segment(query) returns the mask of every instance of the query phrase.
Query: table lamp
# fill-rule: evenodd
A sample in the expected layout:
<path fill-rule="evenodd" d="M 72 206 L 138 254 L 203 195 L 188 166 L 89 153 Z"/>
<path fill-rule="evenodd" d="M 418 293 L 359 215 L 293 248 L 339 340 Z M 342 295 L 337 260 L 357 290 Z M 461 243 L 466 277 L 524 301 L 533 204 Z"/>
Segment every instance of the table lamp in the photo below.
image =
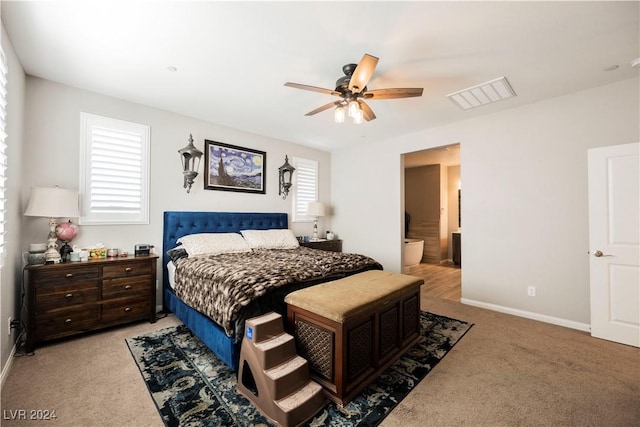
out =
<path fill-rule="evenodd" d="M 313 233 L 311 241 L 316 241 L 320 240 L 318 237 L 318 230 L 317 225 L 318 217 L 325 215 L 325 205 L 320 202 L 309 202 L 307 206 L 307 214 L 314 217 L 314 224 Z"/>
<path fill-rule="evenodd" d="M 57 239 L 56 232 L 57 218 L 63 217 L 67 218 L 79 216 L 78 201 L 78 193 L 75 191 L 56 187 L 52 188 L 40 187 L 35 187 L 31 189 L 31 196 L 27 208 L 25 212 L 25 216 L 32 216 L 49 218 L 49 232 L 47 240 L 47 248 L 45 252 L 45 263 L 60 263 L 62 259 L 57 249 Z"/>

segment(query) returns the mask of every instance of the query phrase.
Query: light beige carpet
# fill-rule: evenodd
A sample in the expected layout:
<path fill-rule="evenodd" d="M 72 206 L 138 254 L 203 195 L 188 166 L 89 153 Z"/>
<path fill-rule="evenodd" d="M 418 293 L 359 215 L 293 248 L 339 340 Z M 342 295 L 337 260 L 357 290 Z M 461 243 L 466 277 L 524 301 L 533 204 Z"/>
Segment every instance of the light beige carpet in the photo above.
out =
<path fill-rule="evenodd" d="M 423 297 L 421 309 L 473 323 L 474 327 L 388 416 L 381 426 L 622 426 L 640 426 L 640 349 L 592 338 L 586 333 L 472 307 L 450 301 Z M 124 339 L 179 323 L 174 317 L 168 317 L 153 324 L 141 323 L 38 347 L 34 356 L 16 358 L 2 390 L 2 426 L 159 426 L 163 425 Z M 8 420 L 8 410 L 56 410 L 57 419 L 51 421 Z"/>

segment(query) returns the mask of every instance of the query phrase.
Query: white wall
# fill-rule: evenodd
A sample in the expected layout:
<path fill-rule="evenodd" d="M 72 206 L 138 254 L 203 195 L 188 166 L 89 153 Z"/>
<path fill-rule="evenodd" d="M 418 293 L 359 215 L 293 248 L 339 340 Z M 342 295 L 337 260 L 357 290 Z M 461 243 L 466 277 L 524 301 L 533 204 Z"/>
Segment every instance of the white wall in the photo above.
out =
<path fill-rule="evenodd" d="M 25 146 L 23 170 L 22 205 L 27 206 L 31 186 L 58 186 L 78 190 L 80 111 L 150 125 L 151 129 L 151 158 L 150 225 L 98 226 L 81 226 L 79 236 L 71 243 L 83 246 L 101 243 L 109 247 L 125 248 L 131 251 L 136 243 L 147 243 L 157 246 L 159 255 L 162 242 L 162 229 L 163 211 L 170 210 L 291 212 L 291 197 L 284 200 L 278 195 L 278 167 L 284 163 L 285 154 L 319 161 L 319 200 L 330 203 L 330 153 L 229 128 L 168 112 L 81 90 L 33 77 L 27 77 Z M 178 150 L 186 145 L 191 132 L 196 146 L 202 150 L 206 139 L 266 151 L 266 195 L 204 190 L 202 169 L 189 194 L 184 189 Z M 29 243 L 45 241 L 47 232 L 47 220 L 42 218 L 23 217 L 24 231 L 21 242 L 24 251 Z M 298 234 L 311 235 L 313 223 L 295 223 L 291 228 Z M 322 229 L 330 228 L 329 218 L 322 218 L 318 226 Z M 158 305 L 162 299 L 158 291 Z M 161 284 L 161 268 L 158 278 Z"/>
<path fill-rule="evenodd" d="M 24 117 L 25 73 L 17 58 L 10 40 L 3 26 L 1 36 L 2 48 L 7 58 L 9 69 L 8 73 L 7 102 L 7 147 L 8 162 L 6 186 L 7 186 L 7 244 L 3 268 L 0 273 L 0 366 L 2 366 L 2 381 L 5 377 L 6 369 L 9 365 L 9 359 L 16 337 L 15 331 L 8 335 L 8 317 L 18 318 L 20 288 L 21 284 L 21 250 L 20 237 L 22 233 L 21 222 L 23 209 L 20 203 L 22 172 L 20 166 L 22 162 Z"/>
<path fill-rule="evenodd" d="M 377 144 L 364 144 L 332 153 L 332 187 L 333 203 L 336 207 L 332 227 L 343 236 L 345 250 L 365 253 L 375 257 L 388 270 L 401 271 L 402 175 L 401 154 L 461 141 L 461 169 L 464 192 L 461 215 L 464 221 L 462 295 L 467 302 L 536 315 L 544 320 L 565 319 L 568 326 L 583 327 L 589 323 L 588 229 L 587 192 L 587 148 L 640 141 L 639 79 L 635 78 L 594 89 L 393 139 Z M 527 286 L 536 286 L 537 297 L 527 297 Z"/>

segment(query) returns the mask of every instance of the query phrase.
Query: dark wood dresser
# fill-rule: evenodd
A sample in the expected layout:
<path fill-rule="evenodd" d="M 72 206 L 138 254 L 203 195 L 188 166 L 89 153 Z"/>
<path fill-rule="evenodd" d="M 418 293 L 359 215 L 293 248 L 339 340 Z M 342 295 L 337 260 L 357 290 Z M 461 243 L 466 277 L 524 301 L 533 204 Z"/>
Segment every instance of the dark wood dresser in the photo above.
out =
<path fill-rule="evenodd" d="M 335 239 L 333 240 L 323 240 L 304 242 L 300 243 L 301 246 L 328 251 L 341 252 L 342 250 L 342 240 Z"/>
<path fill-rule="evenodd" d="M 83 262 L 70 262 L 26 267 L 28 278 L 26 293 L 27 327 L 26 352 L 33 352 L 37 343 L 44 341 L 78 334 L 89 331 L 139 320 L 147 319 L 153 324 L 156 320 L 156 273 L 157 255 L 140 257 L 122 257 L 91 260 Z"/>

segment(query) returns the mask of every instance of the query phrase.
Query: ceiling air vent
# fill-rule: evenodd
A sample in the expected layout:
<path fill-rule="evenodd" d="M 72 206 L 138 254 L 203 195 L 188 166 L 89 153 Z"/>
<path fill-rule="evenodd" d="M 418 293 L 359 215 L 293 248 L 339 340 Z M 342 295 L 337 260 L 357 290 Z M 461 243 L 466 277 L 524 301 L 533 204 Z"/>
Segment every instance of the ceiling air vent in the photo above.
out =
<path fill-rule="evenodd" d="M 447 95 L 454 103 L 464 110 L 466 110 L 499 101 L 516 96 L 515 92 L 509 84 L 505 77 L 502 77 Z"/>

